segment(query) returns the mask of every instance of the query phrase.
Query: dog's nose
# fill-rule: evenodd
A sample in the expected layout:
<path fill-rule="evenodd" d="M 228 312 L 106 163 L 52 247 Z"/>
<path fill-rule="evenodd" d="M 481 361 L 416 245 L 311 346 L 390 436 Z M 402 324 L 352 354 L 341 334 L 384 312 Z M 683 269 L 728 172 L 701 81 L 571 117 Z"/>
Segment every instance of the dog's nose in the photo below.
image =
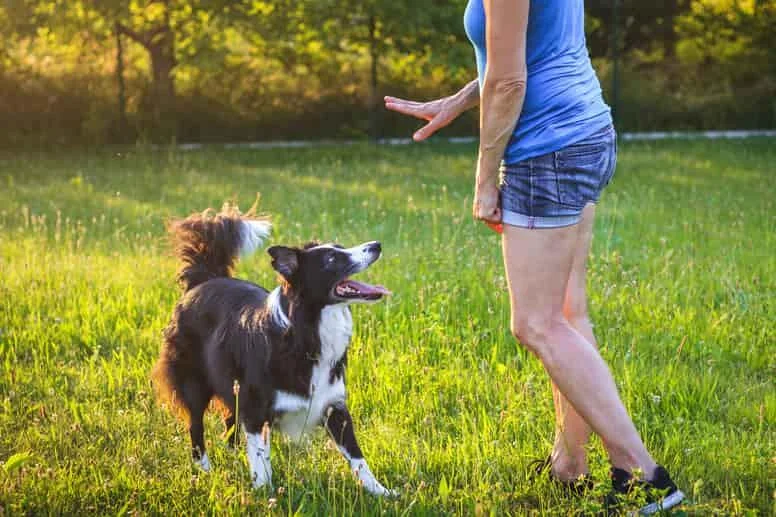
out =
<path fill-rule="evenodd" d="M 365 244 L 365 249 L 367 252 L 376 253 L 380 253 L 381 251 L 381 243 L 377 241 L 373 241 Z"/>

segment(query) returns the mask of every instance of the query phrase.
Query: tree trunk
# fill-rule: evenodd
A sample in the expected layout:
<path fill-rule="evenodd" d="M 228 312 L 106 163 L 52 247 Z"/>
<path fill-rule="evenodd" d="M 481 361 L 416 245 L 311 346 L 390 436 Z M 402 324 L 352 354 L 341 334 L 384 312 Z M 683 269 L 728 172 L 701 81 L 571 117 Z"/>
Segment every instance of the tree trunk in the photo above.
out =
<path fill-rule="evenodd" d="M 153 81 L 152 86 L 154 117 L 155 123 L 163 138 L 174 137 L 177 132 L 177 121 L 175 105 L 175 90 L 173 70 L 177 63 L 174 57 L 174 49 L 172 33 L 168 28 L 157 36 L 148 48 L 151 60 L 152 76 Z"/>
<path fill-rule="evenodd" d="M 612 67 L 612 85 L 611 102 L 610 102 L 613 120 L 616 126 L 619 121 L 619 90 L 620 42 L 619 28 L 620 20 L 620 0 L 613 0 L 612 11 L 611 51 Z"/>
<path fill-rule="evenodd" d="M 374 14 L 370 12 L 369 21 L 369 42 L 370 64 L 370 77 L 369 98 L 368 102 L 370 126 L 369 130 L 370 138 L 376 141 L 381 137 L 381 112 L 379 108 L 379 82 L 378 71 L 379 53 L 377 35 L 376 18 Z"/>
<path fill-rule="evenodd" d="M 662 41 L 665 54 L 668 57 L 675 57 L 677 38 L 675 27 L 675 20 L 679 13 L 681 8 L 677 0 L 669 0 L 668 5 L 669 12 L 665 15 Z"/>
<path fill-rule="evenodd" d="M 123 140 L 128 127 L 126 115 L 126 90 L 123 72 L 124 70 L 123 49 L 119 24 L 117 22 L 115 32 L 117 49 L 116 56 L 116 75 L 118 90 L 117 94 L 118 114 L 118 126 L 116 129 L 117 135 L 120 140 Z"/>
<path fill-rule="evenodd" d="M 140 32 L 135 31 L 117 22 L 116 27 L 118 33 L 126 35 L 144 47 L 150 56 L 152 79 L 151 97 L 153 124 L 155 136 L 168 141 L 177 134 L 177 121 L 175 103 L 174 69 L 177 64 L 175 57 L 174 34 L 169 23 L 169 12 L 167 12 L 163 23 L 155 28 Z"/>

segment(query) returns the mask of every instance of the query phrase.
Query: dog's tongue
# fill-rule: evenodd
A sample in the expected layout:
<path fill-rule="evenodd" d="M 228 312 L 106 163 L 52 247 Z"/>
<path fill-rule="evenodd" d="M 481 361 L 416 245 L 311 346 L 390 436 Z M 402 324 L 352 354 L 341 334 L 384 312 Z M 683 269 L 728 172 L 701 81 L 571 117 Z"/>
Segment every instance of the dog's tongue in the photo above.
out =
<path fill-rule="evenodd" d="M 392 294 L 389 290 L 382 286 L 378 285 L 372 285 L 360 282 L 353 280 L 349 279 L 342 283 L 358 291 L 361 295 L 390 295 Z"/>

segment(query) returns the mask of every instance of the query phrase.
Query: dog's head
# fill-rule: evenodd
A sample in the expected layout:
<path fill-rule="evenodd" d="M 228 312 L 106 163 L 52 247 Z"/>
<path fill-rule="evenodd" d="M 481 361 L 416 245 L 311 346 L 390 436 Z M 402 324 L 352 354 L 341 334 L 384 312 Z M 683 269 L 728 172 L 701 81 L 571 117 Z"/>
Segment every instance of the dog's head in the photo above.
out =
<path fill-rule="evenodd" d="M 366 269 L 381 256 L 381 243 L 373 241 L 350 248 L 345 248 L 335 244 L 310 244 L 302 248 L 296 248 L 281 246 L 273 246 L 267 250 L 272 258 L 272 266 L 287 282 L 290 290 L 307 302 L 324 306 L 343 303 L 365 303 L 377 301 L 391 292 L 379 285 L 372 285 L 356 281 L 349 277 Z"/>

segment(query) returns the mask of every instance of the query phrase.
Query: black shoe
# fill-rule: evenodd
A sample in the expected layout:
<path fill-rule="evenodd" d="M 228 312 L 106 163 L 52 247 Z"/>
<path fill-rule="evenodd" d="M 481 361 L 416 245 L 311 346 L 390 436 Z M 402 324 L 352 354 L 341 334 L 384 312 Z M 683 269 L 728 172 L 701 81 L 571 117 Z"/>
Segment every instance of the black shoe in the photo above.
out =
<path fill-rule="evenodd" d="M 530 477 L 539 477 L 546 474 L 551 481 L 555 483 L 568 493 L 575 495 L 583 495 L 585 492 L 593 487 L 593 480 L 589 474 L 580 475 L 577 479 L 571 480 L 563 480 L 556 477 L 552 472 L 552 465 L 551 456 L 547 456 L 546 458 L 534 460 L 529 463 L 528 467 L 532 472 Z"/>
<path fill-rule="evenodd" d="M 611 474 L 613 490 L 606 498 L 605 506 L 609 514 L 617 513 L 624 510 L 625 496 L 634 492 L 642 490 L 648 502 L 636 512 L 628 515 L 650 515 L 667 510 L 680 504 L 684 500 L 684 495 L 677 487 L 664 467 L 657 466 L 650 481 L 639 480 L 634 478 L 631 473 L 619 468 L 611 468 Z"/>

